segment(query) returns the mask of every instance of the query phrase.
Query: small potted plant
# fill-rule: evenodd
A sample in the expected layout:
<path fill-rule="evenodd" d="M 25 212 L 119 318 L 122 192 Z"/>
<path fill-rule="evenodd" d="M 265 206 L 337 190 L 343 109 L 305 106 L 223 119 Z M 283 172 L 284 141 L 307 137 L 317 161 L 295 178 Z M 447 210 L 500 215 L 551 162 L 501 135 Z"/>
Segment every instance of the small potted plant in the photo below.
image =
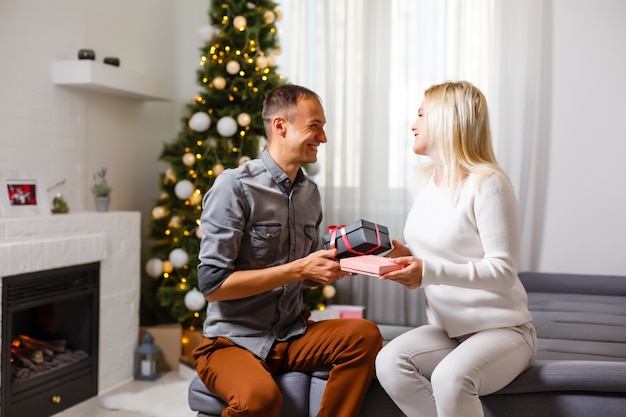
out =
<path fill-rule="evenodd" d="M 110 200 L 110 196 L 112 189 L 107 182 L 106 178 L 107 168 L 102 167 L 98 172 L 93 175 L 94 183 L 91 188 L 92 193 L 94 194 L 95 198 L 96 211 L 100 212 L 104 212 L 108 211 Z"/>

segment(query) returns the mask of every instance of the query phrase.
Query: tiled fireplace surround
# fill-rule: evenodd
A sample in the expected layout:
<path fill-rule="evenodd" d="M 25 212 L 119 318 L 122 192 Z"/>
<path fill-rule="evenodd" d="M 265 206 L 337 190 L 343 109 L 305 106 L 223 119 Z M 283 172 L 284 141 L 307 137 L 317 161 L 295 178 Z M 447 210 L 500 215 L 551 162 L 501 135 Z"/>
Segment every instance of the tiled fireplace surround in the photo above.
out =
<path fill-rule="evenodd" d="M 107 391 L 131 379 L 133 375 L 133 354 L 137 344 L 139 317 L 140 273 L 140 213 L 115 211 L 104 213 L 88 212 L 53 215 L 37 217 L 0 218 L 0 296 L 1 292 L 2 277 L 100 261 L 101 265 L 100 277 L 99 364 L 98 393 Z"/>

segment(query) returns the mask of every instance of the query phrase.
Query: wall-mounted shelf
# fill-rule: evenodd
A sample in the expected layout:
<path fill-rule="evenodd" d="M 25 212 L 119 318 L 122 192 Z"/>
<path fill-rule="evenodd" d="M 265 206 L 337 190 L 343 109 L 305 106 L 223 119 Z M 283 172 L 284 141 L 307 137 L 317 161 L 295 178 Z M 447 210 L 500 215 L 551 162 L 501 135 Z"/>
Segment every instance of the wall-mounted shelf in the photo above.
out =
<path fill-rule="evenodd" d="M 163 81 L 144 75 L 131 72 L 122 68 L 89 60 L 69 60 L 53 62 L 52 71 L 53 84 L 118 95 L 139 100 L 171 100 L 168 87 Z"/>

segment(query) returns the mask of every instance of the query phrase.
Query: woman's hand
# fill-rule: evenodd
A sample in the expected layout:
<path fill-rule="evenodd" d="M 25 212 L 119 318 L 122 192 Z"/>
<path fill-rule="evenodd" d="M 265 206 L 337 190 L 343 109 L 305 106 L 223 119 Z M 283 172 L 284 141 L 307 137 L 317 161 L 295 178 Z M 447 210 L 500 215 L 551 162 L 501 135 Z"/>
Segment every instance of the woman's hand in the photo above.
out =
<path fill-rule="evenodd" d="M 402 269 L 386 273 L 379 278 L 382 280 L 391 280 L 403 285 L 408 288 L 411 289 L 419 288 L 421 286 L 422 276 L 422 269 L 423 263 L 422 259 L 417 258 L 413 256 L 400 256 L 392 258 L 392 262 L 403 265 Z M 399 242 L 394 241 L 394 248 Z M 402 247 L 408 250 L 404 245 Z"/>
<path fill-rule="evenodd" d="M 409 248 L 397 240 L 393 239 L 392 242 L 393 248 L 384 256 L 390 258 L 395 258 L 403 256 L 410 256 L 411 254 Z"/>

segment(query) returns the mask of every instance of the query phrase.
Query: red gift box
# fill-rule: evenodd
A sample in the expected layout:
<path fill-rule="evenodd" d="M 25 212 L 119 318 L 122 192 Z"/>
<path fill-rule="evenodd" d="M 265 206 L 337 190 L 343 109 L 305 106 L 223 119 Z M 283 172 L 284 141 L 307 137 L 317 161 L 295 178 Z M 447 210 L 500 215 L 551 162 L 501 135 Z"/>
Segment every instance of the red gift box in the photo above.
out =
<path fill-rule="evenodd" d="M 389 258 L 382 257 L 374 255 L 365 255 L 361 256 L 346 258 L 340 260 L 340 266 L 343 271 L 350 272 L 378 277 L 383 274 L 403 268 L 403 265 L 393 263 Z"/>
<path fill-rule="evenodd" d="M 323 236 L 323 242 L 326 249 L 338 248 L 337 259 L 366 255 L 374 255 L 382 253 L 391 249 L 391 244 L 387 227 L 365 220 L 359 220 L 344 226 L 328 226 L 328 234 Z"/>

